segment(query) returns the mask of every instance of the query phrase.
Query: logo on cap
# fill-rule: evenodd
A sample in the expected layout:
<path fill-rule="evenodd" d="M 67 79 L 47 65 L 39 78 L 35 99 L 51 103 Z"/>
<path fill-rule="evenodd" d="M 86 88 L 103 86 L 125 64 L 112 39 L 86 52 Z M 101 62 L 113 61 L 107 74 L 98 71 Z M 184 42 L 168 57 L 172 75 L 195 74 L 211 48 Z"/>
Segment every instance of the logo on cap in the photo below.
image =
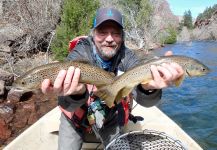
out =
<path fill-rule="evenodd" d="M 111 16 L 109 17 L 113 16 L 113 14 L 111 10 L 112 9 L 108 10 L 107 15 L 107 16 Z"/>

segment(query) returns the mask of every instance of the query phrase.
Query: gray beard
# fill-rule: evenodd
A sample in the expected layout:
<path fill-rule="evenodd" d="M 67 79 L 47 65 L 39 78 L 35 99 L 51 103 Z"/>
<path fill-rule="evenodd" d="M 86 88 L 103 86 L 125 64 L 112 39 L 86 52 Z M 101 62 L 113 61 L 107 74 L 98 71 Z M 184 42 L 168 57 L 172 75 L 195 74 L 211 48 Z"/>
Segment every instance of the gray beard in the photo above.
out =
<path fill-rule="evenodd" d="M 115 56 L 116 55 L 118 50 L 117 49 L 111 50 L 113 51 L 108 51 L 100 49 L 98 49 L 99 52 L 101 56 L 107 60 L 108 60 Z"/>

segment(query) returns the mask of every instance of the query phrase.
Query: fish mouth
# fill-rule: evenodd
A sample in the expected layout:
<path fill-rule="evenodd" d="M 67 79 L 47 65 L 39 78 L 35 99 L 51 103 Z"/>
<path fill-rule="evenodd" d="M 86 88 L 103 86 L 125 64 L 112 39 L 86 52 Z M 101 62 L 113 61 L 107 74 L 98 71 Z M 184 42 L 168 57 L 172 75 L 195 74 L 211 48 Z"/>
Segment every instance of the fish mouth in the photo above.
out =
<path fill-rule="evenodd" d="M 194 77 L 198 76 L 196 77 L 200 76 L 204 76 L 208 74 L 209 72 L 210 74 L 210 71 L 198 72 L 197 71 L 191 72 L 192 71 L 189 72 L 186 68 L 186 73 L 189 77 L 193 77 L 196 76 Z"/>
<path fill-rule="evenodd" d="M 30 92 L 31 90 L 25 88 L 17 85 L 16 84 L 12 84 L 11 89 L 12 89 L 16 92 Z"/>

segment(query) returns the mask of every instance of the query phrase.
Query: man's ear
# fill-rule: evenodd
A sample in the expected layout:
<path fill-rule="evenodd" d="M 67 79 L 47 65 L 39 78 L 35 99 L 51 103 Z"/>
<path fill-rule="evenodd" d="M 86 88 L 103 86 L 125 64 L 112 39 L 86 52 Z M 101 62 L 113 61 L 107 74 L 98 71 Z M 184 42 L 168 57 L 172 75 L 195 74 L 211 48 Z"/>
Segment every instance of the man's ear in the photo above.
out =
<path fill-rule="evenodd" d="M 122 39 L 124 42 L 125 38 L 125 33 L 123 29 L 122 31 Z"/>
<path fill-rule="evenodd" d="M 93 37 L 94 35 L 94 28 L 90 29 L 89 35 Z"/>

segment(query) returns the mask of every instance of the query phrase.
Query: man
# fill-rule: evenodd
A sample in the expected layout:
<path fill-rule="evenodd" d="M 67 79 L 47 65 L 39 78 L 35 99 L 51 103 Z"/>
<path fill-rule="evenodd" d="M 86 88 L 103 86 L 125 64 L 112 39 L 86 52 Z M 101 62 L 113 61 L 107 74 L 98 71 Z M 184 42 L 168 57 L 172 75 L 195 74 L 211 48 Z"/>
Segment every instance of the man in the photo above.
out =
<path fill-rule="evenodd" d="M 67 58 L 70 60 L 75 60 L 84 59 L 88 60 L 91 64 L 95 64 L 107 71 L 113 72 L 117 75 L 119 71 L 124 72 L 140 63 L 134 52 L 125 47 L 124 42 L 123 22 L 121 13 L 117 10 L 112 8 L 100 8 L 97 12 L 94 22 L 92 35 L 85 39 L 81 40 Z M 43 93 L 58 94 L 59 104 L 63 110 L 75 113 L 77 109 L 86 105 L 88 98 L 91 94 L 86 85 L 79 83 L 80 69 L 72 66 L 65 70 L 61 70 L 58 75 L 53 85 L 51 83 L 49 79 L 44 80 L 41 88 Z M 174 81 L 183 75 L 183 70 L 178 64 L 173 63 L 169 64 L 163 64 L 160 66 L 151 66 L 151 71 L 154 79 L 145 85 L 140 84 L 135 89 L 133 96 L 136 101 L 143 106 L 148 107 L 155 105 L 160 100 L 162 92 L 161 88 L 166 88 Z M 66 150 L 72 149 L 74 150 L 81 149 L 84 134 L 85 134 L 82 124 L 77 125 L 77 120 L 72 117 L 67 117 L 65 112 L 61 117 L 61 123 L 59 133 L 59 149 Z M 99 102 L 100 103 L 104 109 L 105 108 L 104 120 L 100 127 L 92 128 L 97 135 L 101 140 L 105 146 L 114 138 L 121 133 L 121 127 L 119 126 L 118 119 L 123 119 L 117 116 L 117 107 L 108 108 Z M 91 106 L 87 106 L 87 111 Z M 83 117 L 87 118 L 87 115 Z"/>

